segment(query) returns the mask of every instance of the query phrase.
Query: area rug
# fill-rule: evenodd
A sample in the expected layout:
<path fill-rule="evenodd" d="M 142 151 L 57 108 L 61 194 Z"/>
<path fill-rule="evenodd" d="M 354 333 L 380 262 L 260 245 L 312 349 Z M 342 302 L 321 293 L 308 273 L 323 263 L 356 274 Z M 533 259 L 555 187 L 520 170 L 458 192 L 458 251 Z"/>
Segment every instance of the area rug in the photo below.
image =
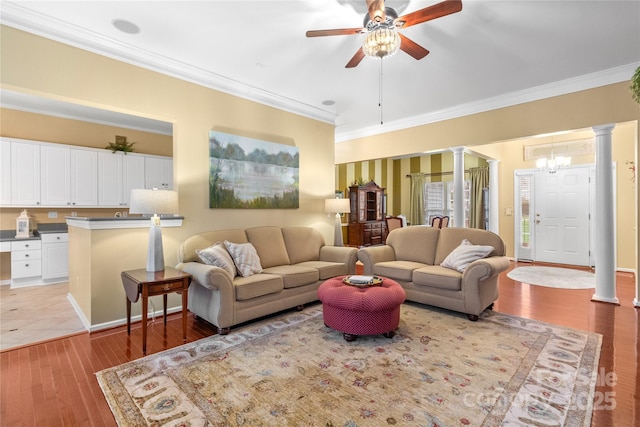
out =
<path fill-rule="evenodd" d="M 323 325 L 321 306 L 255 323 L 224 336 L 215 336 L 98 372 L 97 378 L 119 426 L 374 426 L 391 425 L 414 426 L 586 426 L 590 424 L 601 342 L 600 335 L 488 311 L 476 322 L 471 322 L 463 315 L 416 304 L 403 304 L 400 325 L 392 340 L 381 336 L 358 337 L 356 341 L 346 342 L 340 333 Z"/>
<path fill-rule="evenodd" d="M 588 289 L 595 288 L 595 274 L 587 271 L 574 269 L 540 266 L 532 266 L 528 267 L 517 267 L 506 274 L 513 280 L 529 284 L 555 288 L 572 289 Z"/>

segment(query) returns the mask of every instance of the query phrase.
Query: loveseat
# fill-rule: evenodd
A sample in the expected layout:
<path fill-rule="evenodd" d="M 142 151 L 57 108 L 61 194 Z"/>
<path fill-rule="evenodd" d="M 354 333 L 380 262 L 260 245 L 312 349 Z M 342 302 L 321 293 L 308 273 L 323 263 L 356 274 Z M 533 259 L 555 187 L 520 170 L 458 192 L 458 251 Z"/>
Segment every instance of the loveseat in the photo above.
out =
<path fill-rule="evenodd" d="M 402 285 L 406 293 L 407 300 L 439 307 L 464 313 L 473 321 L 498 298 L 498 274 L 509 268 L 509 261 L 505 254 L 505 246 L 503 240 L 496 234 L 485 230 L 468 228 L 435 228 L 423 226 L 409 226 L 390 231 L 385 245 L 361 248 L 358 252 L 358 259 L 362 262 L 364 274 L 391 278 Z"/>
<path fill-rule="evenodd" d="M 188 293 L 188 309 L 197 316 L 217 326 L 219 334 L 227 334 L 232 326 L 270 314 L 294 307 L 301 307 L 305 304 L 317 300 L 317 289 L 322 282 L 332 277 L 356 273 L 357 248 L 327 246 L 321 233 L 311 227 L 282 227 L 264 226 L 245 229 L 235 229 L 204 232 L 190 237 L 179 246 L 177 268 L 189 273 L 194 277 Z"/>

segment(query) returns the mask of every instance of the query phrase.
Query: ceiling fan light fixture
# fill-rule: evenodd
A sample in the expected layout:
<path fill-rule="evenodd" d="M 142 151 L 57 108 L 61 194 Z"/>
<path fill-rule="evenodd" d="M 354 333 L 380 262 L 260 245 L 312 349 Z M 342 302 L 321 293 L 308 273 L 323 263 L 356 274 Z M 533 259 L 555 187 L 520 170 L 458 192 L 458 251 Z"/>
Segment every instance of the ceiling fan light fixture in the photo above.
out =
<path fill-rule="evenodd" d="M 369 57 L 380 59 L 394 54 L 400 49 L 401 40 L 398 34 L 394 29 L 382 26 L 369 32 L 366 37 L 362 47 L 364 54 Z"/>

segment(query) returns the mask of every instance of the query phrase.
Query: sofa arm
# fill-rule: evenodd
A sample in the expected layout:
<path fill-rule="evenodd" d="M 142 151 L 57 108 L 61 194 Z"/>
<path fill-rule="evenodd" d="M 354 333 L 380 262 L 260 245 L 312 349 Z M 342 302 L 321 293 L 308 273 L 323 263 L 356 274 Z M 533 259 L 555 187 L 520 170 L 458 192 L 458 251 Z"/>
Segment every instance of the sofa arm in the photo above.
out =
<path fill-rule="evenodd" d="M 388 261 L 395 261 L 395 252 L 391 246 L 385 245 L 383 246 L 379 246 L 367 247 L 359 249 L 357 255 L 359 260 L 364 266 L 363 270 L 364 274 L 369 275 L 373 274 L 373 267 L 376 263 Z"/>
<path fill-rule="evenodd" d="M 197 262 L 189 262 L 185 263 L 179 263 L 176 268 L 192 275 L 193 281 L 197 281 L 201 285 L 206 288 L 219 291 L 225 295 L 227 290 L 233 296 L 233 283 L 227 272 L 221 268 Z"/>
<path fill-rule="evenodd" d="M 484 258 L 470 263 L 464 271 L 462 279 L 464 282 L 468 280 L 478 281 L 479 282 L 497 275 L 509 268 L 509 258 L 502 256 L 492 256 L 494 257 Z"/>
<path fill-rule="evenodd" d="M 357 249 L 352 247 L 327 246 L 323 246 L 320 248 L 319 261 L 343 263 L 347 265 L 348 267 L 349 274 L 355 274 L 355 267 L 357 259 Z"/>

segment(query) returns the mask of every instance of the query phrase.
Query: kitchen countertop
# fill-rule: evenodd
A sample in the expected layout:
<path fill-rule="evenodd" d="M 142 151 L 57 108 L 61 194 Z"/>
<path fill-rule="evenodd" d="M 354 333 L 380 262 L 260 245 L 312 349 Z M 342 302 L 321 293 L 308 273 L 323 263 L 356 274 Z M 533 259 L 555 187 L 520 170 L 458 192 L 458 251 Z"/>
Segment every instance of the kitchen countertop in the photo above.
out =
<path fill-rule="evenodd" d="M 68 233 L 68 227 L 66 223 L 47 223 L 45 224 L 39 224 L 37 230 L 34 230 L 34 235 L 30 237 L 26 238 L 16 238 L 16 230 L 0 230 L 0 241 L 3 242 L 19 241 L 28 240 L 40 240 L 42 234 L 53 233 Z"/>

